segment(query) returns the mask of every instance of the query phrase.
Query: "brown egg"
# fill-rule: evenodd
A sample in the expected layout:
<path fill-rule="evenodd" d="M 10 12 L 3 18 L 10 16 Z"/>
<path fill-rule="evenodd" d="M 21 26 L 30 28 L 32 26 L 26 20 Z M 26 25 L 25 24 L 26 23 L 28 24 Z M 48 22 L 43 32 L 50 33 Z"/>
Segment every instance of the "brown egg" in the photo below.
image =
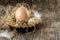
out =
<path fill-rule="evenodd" d="M 30 13 L 26 7 L 22 6 L 21 7 L 17 9 L 15 15 L 16 21 L 23 21 L 27 20 L 30 16 Z"/>

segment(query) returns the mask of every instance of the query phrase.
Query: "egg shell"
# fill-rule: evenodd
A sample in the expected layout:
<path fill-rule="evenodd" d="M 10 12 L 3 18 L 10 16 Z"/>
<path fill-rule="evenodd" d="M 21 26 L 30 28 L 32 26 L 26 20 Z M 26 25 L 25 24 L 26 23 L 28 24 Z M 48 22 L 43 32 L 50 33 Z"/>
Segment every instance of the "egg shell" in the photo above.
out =
<path fill-rule="evenodd" d="M 17 22 L 18 21 L 23 21 L 27 20 L 30 16 L 28 15 L 30 14 L 28 10 L 28 9 L 23 6 L 22 6 L 20 7 L 16 10 L 15 17 Z"/>

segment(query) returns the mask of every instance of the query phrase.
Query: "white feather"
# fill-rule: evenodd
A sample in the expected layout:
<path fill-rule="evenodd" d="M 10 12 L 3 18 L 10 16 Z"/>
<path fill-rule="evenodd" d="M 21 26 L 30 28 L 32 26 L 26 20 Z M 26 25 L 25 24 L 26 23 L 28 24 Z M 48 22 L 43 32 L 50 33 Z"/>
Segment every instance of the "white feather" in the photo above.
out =
<path fill-rule="evenodd" d="M 41 20 L 41 14 L 37 11 L 34 12 L 34 17 L 35 17 L 40 20 Z"/>
<path fill-rule="evenodd" d="M 13 37 L 13 34 L 5 31 L 6 32 L 0 32 L 0 37 L 3 38 L 9 39 Z"/>
<path fill-rule="evenodd" d="M 41 19 L 41 14 L 38 13 L 38 11 L 35 11 L 33 15 L 34 17 L 29 19 L 28 22 L 29 26 L 33 26 L 43 21 Z"/>

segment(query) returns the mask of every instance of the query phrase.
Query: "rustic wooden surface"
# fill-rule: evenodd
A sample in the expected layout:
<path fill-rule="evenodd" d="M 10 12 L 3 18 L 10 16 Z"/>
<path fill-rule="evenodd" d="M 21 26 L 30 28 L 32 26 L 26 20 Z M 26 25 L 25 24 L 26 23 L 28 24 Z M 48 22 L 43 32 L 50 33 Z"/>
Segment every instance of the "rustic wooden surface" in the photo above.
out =
<path fill-rule="evenodd" d="M 42 19 L 45 24 L 45 26 L 39 24 L 39 25 L 36 26 L 38 27 L 37 30 L 35 32 L 31 32 L 23 34 L 21 34 L 21 33 L 14 36 L 13 39 L 10 40 L 60 40 L 60 0 L 40 0 L 36 1 L 36 0 L 34 2 L 36 6 L 36 10 L 38 10 L 42 15 Z M 8 4 L 3 4 L 3 1 L 2 3 L 3 0 L 0 0 L 0 12 L 0 16 L 4 14 L 4 12 L 2 11 L 4 11 L 2 7 L 1 6 L 7 5 Z M 0 40 L 5 40 L 7 39 L 0 38 Z M 15 3 L 11 3 L 13 4 Z M 5 2 L 4 1 L 4 3 L 5 3 Z M 12 6 L 13 6 L 14 5 L 12 5 Z M 41 29 L 41 27 L 42 27 L 42 28 Z"/>

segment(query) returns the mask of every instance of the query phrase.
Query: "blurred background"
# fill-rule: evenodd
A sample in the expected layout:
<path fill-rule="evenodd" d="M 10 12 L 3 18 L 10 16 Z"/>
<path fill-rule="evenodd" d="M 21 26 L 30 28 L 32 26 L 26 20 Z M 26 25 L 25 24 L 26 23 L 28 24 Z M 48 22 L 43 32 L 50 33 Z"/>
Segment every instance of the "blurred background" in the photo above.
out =
<path fill-rule="evenodd" d="M 36 6 L 36 10 L 39 11 L 40 14 L 42 14 L 42 18 L 44 25 L 40 24 L 36 25 L 37 29 L 35 32 L 30 32 L 22 34 L 15 35 L 12 39 L 9 40 L 60 40 L 60 0 L 0 0 L 0 16 L 3 16 L 5 14 L 5 10 L 2 8 L 5 7 L 8 5 L 13 6 L 13 7 L 18 3 L 24 3 L 22 2 L 29 4 L 30 6 L 31 7 L 34 3 Z M 1 38 L 0 39 L 1 40 L 5 40 L 7 39 Z M 1 24 L 1 23 L 0 22 L 0 24 Z"/>

